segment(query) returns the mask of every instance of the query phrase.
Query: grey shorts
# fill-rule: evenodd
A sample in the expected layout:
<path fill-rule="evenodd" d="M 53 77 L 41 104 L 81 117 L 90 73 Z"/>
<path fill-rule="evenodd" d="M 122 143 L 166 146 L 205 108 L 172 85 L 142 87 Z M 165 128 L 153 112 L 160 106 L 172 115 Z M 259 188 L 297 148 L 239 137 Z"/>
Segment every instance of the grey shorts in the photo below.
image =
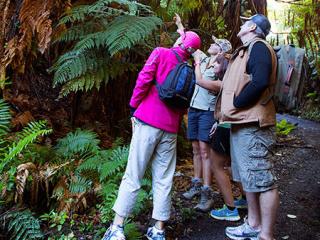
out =
<path fill-rule="evenodd" d="M 277 187 L 275 182 L 276 180 L 273 169 L 272 155 L 272 148 L 275 142 L 274 128 L 270 127 L 264 128 L 260 128 L 252 124 L 240 125 L 242 126 L 233 125 L 231 129 L 230 143 L 231 149 L 231 163 L 233 179 L 235 181 L 241 182 L 244 190 L 248 192 L 264 192 L 273 189 Z"/>

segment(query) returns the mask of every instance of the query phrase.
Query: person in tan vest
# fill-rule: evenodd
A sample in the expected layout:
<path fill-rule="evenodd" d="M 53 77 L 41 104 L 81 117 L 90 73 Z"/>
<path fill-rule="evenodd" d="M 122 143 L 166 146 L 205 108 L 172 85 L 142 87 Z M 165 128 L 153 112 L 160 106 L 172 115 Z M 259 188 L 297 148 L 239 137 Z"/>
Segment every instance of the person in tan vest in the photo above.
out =
<path fill-rule="evenodd" d="M 272 155 L 272 147 L 275 141 L 274 128 L 276 121 L 275 117 L 276 113 L 274 104 L 272 99 L 273 95 L 273 89 L 276 79 L 276 57 L 272 47 L 264 40 L 270 30 L 271 26 L 269 21 L 263 14 L 257 14 L 249 18 L 242 18 L 244 22 L 238 35 L 244 45 L 236 50 L 231 58 L 230 62 L 222 83 L 222 89 L 219 94 L 216 105 L 215 116 L 221 123 L 231 123 L 231 128 L 230 141 L 233 179 L 238 182 L 241 182 L 246 194 L 248 205 L 248 215 L 243 224 L 237 227 L 226 227 L 226 235 L 232 239 L 246 239 L 273 240 L 273 228 L 275 224 L 276 215 L 279 203 L 279 198 L 275 176 L 273 172 Z"/>

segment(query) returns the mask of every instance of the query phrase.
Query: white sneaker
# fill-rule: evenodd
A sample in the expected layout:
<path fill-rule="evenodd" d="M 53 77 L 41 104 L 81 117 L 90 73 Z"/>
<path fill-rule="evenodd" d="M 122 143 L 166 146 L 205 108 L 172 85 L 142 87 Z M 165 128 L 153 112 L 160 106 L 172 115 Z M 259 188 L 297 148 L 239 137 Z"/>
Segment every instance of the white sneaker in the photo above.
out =
<path fill-rule="evenodd" d="M 245 240 L 247 239 L 254 240 L 258 239 L 258 236 L 260 232 L 260 230 L 257 230 L 250 226 L 246 218 L 245 218 L 243 224 L 239 226 L 235 227 L 227 227 L 225 232 L 227 236 L 231 239 L 236 240 Z"/>
<path fill-rule="evenodd" d="M 153 240 L 165 240 L 165 232 L 166 231 L 162 230 L 157 229 L 154 225 L 153 227 L 149 227 L 147 231 L 146 237 L 148 238 L 146 239 Z"/>
<path fill-rule="evenodd" d="M 126 240 L 125 238 L 124 231 L 123 227 L 119 226 L 120 225 L 115 225 L 111 224 L 110 227 L 109 227 L 101 240 Z"/>

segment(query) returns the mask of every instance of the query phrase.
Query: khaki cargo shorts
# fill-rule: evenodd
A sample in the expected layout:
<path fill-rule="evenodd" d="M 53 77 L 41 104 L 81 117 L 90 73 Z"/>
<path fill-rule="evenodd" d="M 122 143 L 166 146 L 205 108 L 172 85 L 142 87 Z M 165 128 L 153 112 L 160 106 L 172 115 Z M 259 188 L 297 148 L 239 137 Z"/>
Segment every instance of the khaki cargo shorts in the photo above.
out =
<path fill-rule="evenodd" d="M 272 156 L 272 148 L 275 142 L 275 136 L 273 127 L 260 128 L 254 124 L 247 124 L 243 125 L 233 125 L 231 128 L 230 144 L 231 148 L 231 163 L 233 179 L 234 181 L 241 182 L 244 190 L 248 192 L 264 192 L 273 189 L 277 187 L 275 182 L 276 180 L 273 169 Z"/>

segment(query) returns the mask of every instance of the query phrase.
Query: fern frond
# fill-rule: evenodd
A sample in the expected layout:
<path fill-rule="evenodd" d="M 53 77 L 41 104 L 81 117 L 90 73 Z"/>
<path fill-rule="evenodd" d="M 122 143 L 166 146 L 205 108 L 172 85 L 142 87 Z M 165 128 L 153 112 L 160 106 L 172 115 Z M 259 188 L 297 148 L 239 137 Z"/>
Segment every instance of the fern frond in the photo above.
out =
<path fill-rule="evenodd" d="M 90 5 L 84 5 L 76 7 L 69 13 L 60 20 L 60 24 L 72 23 L 72 26 L 62 33 L 57 41 L 77 41 L 72 50 L 62 55 L 49 71 L 54 72 L 54 86 L 63 85 L 60 96 L 65 96 L 71 92 L 92 90 L 94 87 L 98 89 L 102 83 L 107 83 L 110 79 L 123 73 L 126 65 L 125 61 L 120 62 L 115 59 L 114 55 L 127 49 L 131 49 L 135 45 L 144 41 L 162 22 L 160 18 L 153 16 L 153 12 L 149 6 L 129 0 L 99 0 Z"/>
<path fill-rule="evenodd" d="M 149 199 L 150 193 L 144 190 L 145 189 L 140 189 L 138 195 L 133 211 L 133 215 L 138 215 L 140 214 L 142 210 L 146 209 L 146 203 Z"/>
<path fill-rule="evenodd" d="M 62 32 L 60 36 L 54 41 L 56 42 L 69 42 L 83 39 L 83 37 L 89 34 L 91 34 L 98 31 L 101 31 L 103 27 L 106 23 L 104 23 L 104 19 L 100 20 L 93 21 L 85 22 L 83 24 L 75 25 L 69 28 Z"/>
<path fill-rule="evenodd" d="M 129 152 L 129 147 L 125 146 L 127 147 L 119 147 L 113 150 L 110 156 L 110 158 L 106 160 L 106 162 L 102 164 L 100 171 L 99 169 L 100 175 L 100 181 L 102 181 L 114 174 L 118 172 L 122 172 L 125 168 Z"/>
<path fill-rule="evenodd" d="M 103 204 L 99 205 L 99 207 L 98 207 L 101 214 L 101 221 L 105 223 L 110 221 L 113 217 L 114 213 L 112 209 L 112 207 L 114 204 L 116 200 L 118 191 L 118 183 L 115 183 L 111 181 L 107 181 L 109 182 L 105 183 L 102 185 L 102 189 L 99 193 L 99 195 L 101 195 L 104 201 L 103 200 Z"/>
<path fill-rule="evenodd" d="M 92 181 L 86 179 L 79 176 L 76 176 L 75 179 L 72 180 L 69 185 L 69 191 L 72 193 L 80 193 L 87 192 L 92 186 Z"/>
<path fill-rule="evenodd" d="M 76 169 L 76 174 L 88 171 L 94 171 L 98 172 L 98 170 L 100 167 L 100 166 L 102 159 L 100 155 L 101 154 L 98 154 L 88 158 L 79 165 Z"/>
<path fill-rule="evenodd" d="M 76 129 L 76 131 L 74 132 L 68 133 L 66 137 L 59 139 L 56 148 L 58 154 L 67 158 L 70 158 L 76 154 L 94 154 L 98 152 L 99 148 L 98 143 L 99 145 L 100 141 L 97 137 L 97 134 L 91 131 L 87 130 Z"/>
<path fill-rule="evenodd" d="M 120 16 L 111 23 L 108 29 L 106 34 L 108 37 L 106 42 L 110 55 L 112 56 L 120 51 L 124 49 L 130 48 L 139 42 L 143 40 L 153 32 L 162 22 L 160 18 L 154 16 L 148 17 L 126 16 Z"/>
<path fill-rule="evenodd" d="M 66 15 L 60 20 L 59 24 L 73 23 L 85 21 L 89 17 L 96 19 L 101 18 L 107 18 L 111 16 L 117 16 L 125 14 L 135 15 L 139 13 L 139 14 L 144 15 L 149 15 L 153 13 L 151 7 L 147 5 L 142 4 L 135 1 L 125 0 L 100 0 L 90 5 L 85 5 L 74 7 L 71 12 Z M 118 8 L 110 6 L 111 2 L 113 4 L 118 4 Z"/>
<path fill-rule="evenodd" d="M 128 221 L 125 224 L 124 231 L 126 238 L 126 239 L 131 240 L 142 239 L 143 237 L 136 224 Z"/>
<path fill-rule="evenodd" d="M 100 69 L 104 69 L 106 64 L 108 63 L 108 58 L 102 55 L 103 50 L 99 52 L 97 51 L 88 51 L 84 53 L 75 50 L 65 54 L 61 56 L 56 64 L 50 71 L 55 71 L 53 83 L 55 88 L 58 84 L 62 84 L 70 80 L 78 78 L 86 73 L 90 74 L 94 73 Z M 84 84 L 84 86 L 89 84 Z"/>
<path fill-rule="evenodd" d="M 7 133 L 9 132 L 10 123 L 11 117 L 9 106 L 3 99 L 0 99 L 0 136 L 2 136 Z"/>
<path fill-rule="evenodd" d="M 69 23 L 81 22 L 85 21 L 88 17 L 92 17 L 95 19 L 103 18 L 107 18 L 111 16 L 123 14 L 125 12 L 124 11 L 120 9 L 116 9 L 108 6 L 105 6 L 105 4 L 101 5 L 102 1 L 98 1 L 98 2 L 92 5 L 85 5 L 74 7 L 71 12 L 66 15 L 59 20 L 59 25 Z"/>
<path fill-rule="evenodd" d="M 40 223 L 38 219 L 34 217 L 31 211 L 29 210 L 20 211 L 18 210 L 13 210 L 0 216 L 0 221 L 4 227 L 10 235 L 11 239 L 20 240 L 39 239 L 43 239 L 43 235 L 40 228 Z"/>
<path fill-rule="evenodd" d="M 32 122 L 27 125 L 17 136 L 19 140 L 17 143 L 13 143 L 9 148 L 7 153 L 5 153 L 4 158 L 0 163 L 0 171 L 1 173 L 6 164 L 26 148 L 29 144 L 33 142 L 40 136 L 49 135 L 52 131 L 52 129 L 47 129 L 46 122 L 47 121 L 40 121 L 36 122 Z"/>
<path fill-rule="evenodd" d="M 75 51 L 69 52 L 61 56 L 58 61 L 49 71 L 55 71 L 53 82 L 55 86 L 64 84 L 59 95 L 65 96 L 71 92 L 82 91 L 87 91 L 93 88 L 99 89 L 102 83 L 107 84 L 109 80 L 129 71 L 136 71 L 140 66 L 140 64 L 136 64 L 121 62 L 114 59 L 111 63 L 109 57 L 106 52 L 103 48 L 99 51 L 95 49 L 88 50 L 88 52 L 82 53 Z"/>
<path fill-rule="evenodd" d="M 82 40 L 76 44 L 75 49 L 81 52 L 89 49 L 96 48 L 104 47 L 108 49 L 109 54 L 112 56 L 121 51 L 132 47 L 136 44 L 142 41 L 147 37 L 162 23 L 161 19 L 155 16 L 146 17 L 142 17 L 129 15 L 124 15 L 116 18 L 110 23 L 105 31 L 97 32 L 99 33 L 90 34 Z"/>
<path fill-rule="evenodd" d="M 60 94 L 60 96 L 65 96 L 69 94 L 70 92 L 85 91 L 91 90 L 93 88 L 99 89 L 102 83 L 104 82 L 105 84 L 108 83 L 110 77 L 109 73 L 106 68 L 101 66 L 97 71 L 93 72 L 87 72 L 83 75 L 79 77 L 70 80 L 65 83 L 62 88 Z"/>

